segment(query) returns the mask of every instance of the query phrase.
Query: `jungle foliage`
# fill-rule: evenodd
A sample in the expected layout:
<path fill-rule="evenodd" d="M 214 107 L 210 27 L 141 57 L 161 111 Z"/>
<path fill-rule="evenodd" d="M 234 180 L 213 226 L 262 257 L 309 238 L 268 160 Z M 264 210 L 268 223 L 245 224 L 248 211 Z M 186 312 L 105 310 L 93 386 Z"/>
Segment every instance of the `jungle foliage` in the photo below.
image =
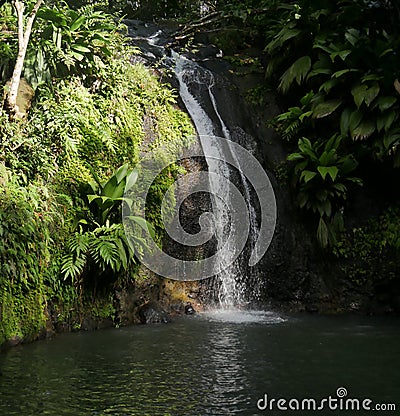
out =
<path fill-rule="evenodd" d="M 228 0 L 214 3 L 208 18 L 198 16 L 198 20 L 186 25 L 182 38 L 186 40 L 199 30 L 206 31 L 222 50 L 242 62 L 246 62 L 246 49 L 255 45 L 264 52 L 264 64 L 265 84 L 250 93 L 251 100 L 262 105 L 265 91 L 278 91 L 283 112 L 268 122 L 287 143 L 290 174 L 299 207 L 315 214 L 318 239 L 322 246 L 335 245 L 341 229 L 349 195 L 363 183 L 363 173 L 371 163 L 384 166 L 391 165 L 394 174 L 400 167 L 400 31 L 399 27 L 400 9 L 397 1 L 323 0 L 278 1 L 274 0 L 244 1 Z"/>
<path fill-rule="evenodd" d="M 137 50 L 126 44 L 124 29 L 111 14 L 87 4 L 76 10 L 65 3 L 51 2 L 40 8 L 34 25 L 22 76 L 34 87 L 34 99 L 26 118 L 18 120 L 10 119 L 6 111 L 0 112 L 0 344 L 16 336 L 26 339 L 36 336 L 45 326 L 47 311 L 52 310 L 52 319 L 73 320 L 77 328 L 84 309 L 90 309 L 90 304 L 84 304 L 96 290 L 112 303 L 112 289 L 135 278 L 137 263 L 134 252 L 128 245 L 121 221 L 121 204 L 135 202 L 123 200 L 126 181 L 140 181 L 140 160 L 150 154 L 161 157 L 162 152 L 157 149 L 167 146 L 178 149 L 186 145 L 193 131 L 189 118 L 176 107 L 174 94 L 169 87 L 161 84 L 154 73 L 136 61 Z M 16 58 L 16 17 L 10 4 L 2 3 L 0 18 L 2 29 L 0 47 L 1 79 L 4 89 Z M 159 193 L 166 189 L 180 169 L 173 165 L 158 177 L 156 190 L 149 193 L 149 204 L 157 205 Z M 148 217 L 150 229 L 160 242 L 163 233 L 156 209 Z M 141 216 L 131 215 L 139 226 L 148 225 Z"/>

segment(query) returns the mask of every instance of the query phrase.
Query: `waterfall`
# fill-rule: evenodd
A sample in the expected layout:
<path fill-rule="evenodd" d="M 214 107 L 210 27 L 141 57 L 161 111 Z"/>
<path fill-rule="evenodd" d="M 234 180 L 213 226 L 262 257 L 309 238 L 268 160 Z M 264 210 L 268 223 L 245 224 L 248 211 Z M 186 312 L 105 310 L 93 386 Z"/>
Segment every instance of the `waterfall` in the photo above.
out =
<path fill-rule="evenodd" d="M 235 145 L 249 142 L 249 136 L 238 127 L 225 122 L 216 94 L 216 81 L 213 73 L 196 62 L 172 50 L 166 51 L 165 46 L 168 42 L 156 25 L 131 21 L 129 28 L 130 36 L 135 39 L 135 45 L 141 48 L 145 57 L 140 59 L 167 66 L 174 75 L 178 83 L 180 97 L 195 126 L 206 160 L 208 171 L 208 186 L 214 223 L 214 235 L 217 244 L 214 263 L 218 270 L 214 275 L 211 299 L 218 302 L 218 308 L 226 311 L 242 307 L 260 300 L 261 287 L 257 269 L 251 259 L 261 257 L 273 235 L 261 227 L 262 221 L 266 221 L 269 231 L 274 226 L 275 216 L 275 201 L 273 197 L 269 199 L 272 188 L 267 177 L 253 173 L 263 168 L 247 161 L 248 165 L 241 160 L 243 156 Z M 247 243 L 238 257 L 238 237 L 243 240 L 244 232 L 231 233 L 232 229 L 241 230 L 240 225 L 234 221 L 229 209 L 243 213 L 247 218 L 249 229 L 246 235 Z M 239 192 L 244 201 L 242 208 L 237 208 L 233 202 L 235 192 Z M 263 195 L 263 205 L 257 201 L 253 204 L 254 194 Z M 248 180 L 249 168 L 253 175 L 251 187 Z M 235 234 L 237 238 L 226 238 L 230 234 Z M 237 191 L 232 190 L 232 185 L 236 186 Z M 264 216 L 265 209 L 271 210 Z M 246 206 L 248 214 L 244 213 Z M 230 164 L 224 161 L 229 160 Z"/>
<path fill-rule="evenodd" d="M 245 284 L 247 279 L 243 279 L 243 274 L 247 272 L 244 268 L 243 255 L 232 262 L 229 254 L 235 250 L 223 248 L 230 225 L 229 217 L 224 206 L 224 202 L 217 195 L 223 195 L 229 199 L 229 183 L 232 179 L 232 171 L 224 160 L 226 148 L 221 146 L 218 140 L 220 136 L 231 141 L 231 133 L 225 123 L 218 109 L 218 105 L 213 90 L 215 82 L 213 73 L 173 51 L 172 58 L 175 63 L 175 74 L 179 83 L 179 93 L 186 108 L 192 119 L 204 150 L 206 146 L 211 146 L 209 141 L 201 140 L 205 136 L 215 136 L 215 139 L 211 145 L 214 146 L 213 153 L 219 156 L 218 160 L 211 158 L 207 158 L 208 171 L 217 174 L 210 176 L 210 192 L 215 223 L 217 242 L 218 261 L 224 266 L 222 271 L 215 277 L 219 280 L 218 296 L 219 306 L 226 309 L 243 306 L 246 302 L 245 293 Z M 243 173 L 239 168 L 239 180 L 248 207 L 250 224 L 250 248 L 253 249 L 258 236 L 258 231 L 256 211 L 251 202 L 251 190 Z M 228 146 L 230 154 L 240 167 L 237 156 L 232 148 Z M 215 122 L 205 110 L 206 104 L 208 100 L 208 108 L 212 109 Z M 257 290 L 253 290 L 252 295 L 257 297 Z M 256 280 L 253 275 L 252 284 Z"/>

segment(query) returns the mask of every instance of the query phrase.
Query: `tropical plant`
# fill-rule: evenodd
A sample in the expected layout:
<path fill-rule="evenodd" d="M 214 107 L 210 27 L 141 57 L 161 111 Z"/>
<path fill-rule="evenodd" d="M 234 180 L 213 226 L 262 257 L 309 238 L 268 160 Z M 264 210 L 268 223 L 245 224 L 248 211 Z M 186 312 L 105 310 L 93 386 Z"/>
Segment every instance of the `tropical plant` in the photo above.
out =
<path fill-rule="evenodd" d="M 67 245 L 67 252 L 62 259 L 61 271 L 66 279 L 70 278 L 78 284 L 83 283 L 77 280 L 84 272 L 88 268 L 92 267 L 91 260 L 98 271 L 103 272 L 110 268 L 112 272 L 116 273 L 127 270 L 129 265 L 135 263 L 134 259 L 130 254 L 130 250 L 122 224 L 112 224 L 108 226 L 97 227 L 92 231 L 88 231 L 84 232 L 81 226 L 70 239 Z"/>
<path fill-rule="evenodd" d="M 18 31 L 17 27 L 17 23 L 13 12 L 13 8 L 11 4 L 6 2 L 0 6 L 0 24 L 1 28 L 0 35 L 0 80 L 4 82 L 11 77 L 16 58 L 18 51 L 18 46 L 15 40 L 15 35 Z"/>
<path fill-rule="evenodd" d="M 130 247 L 124 227 L 121 223 L 122 216 L 121 209 L 121 204 L 128 204 L 129 211 L 132 207 L 134 201 L 124 196 L 127 187 L 129 189 L 137 182 L 138 174 L 136 170 L 129 169 L 128 163 L 119 168 L 105 181 L 101 181 L 91 166 L 90 168 L 95 181 L 88 183 L 84 188 L 90 212 L 87 218 L 79 218 L 77 224 L 77 229 L 67 245 L 67 252 L 63 257 L 61 270 L 65 279 L 70 278 L 80 284 L 79 277 L 91 267 L 103 272 L 109 269 L 116 275 L 120 272 L 126 272 L 131 265 L 136 263 L 133 252 Z M 153 226 L 143 218 L 130 214 L 127 218 L 134 224 L 154 236 Z M 135 237 L 134 245 L 140 250 L 140 245 L 145 245 L 145 240 L 139 237 Z"/>
<path fill-rule="evenodd" d="M 95 181 L 88 183 L 88 192 L 86 196 L 95 222 L 100 225 L 105 225 L 111 222 L 117 222 L 119 218 L 110 218 L 112 214 L 116 214 L 116 211 L 123 201 L 131 206 L 133 201 L 130 200 L 124 196 L 126 187 L 131 187 L 136 183 L 138 176 L 138 172 L 129 168 L 128 164 L 124 164 L 113 173 L 107 180 L 102 182 L 92 167 L 90 169 L 95 180 Z"/>
<path fill-rule="evenodd" d="M 391 281 L 398 281 L 399 275 L 398 271 L 400 256 L 400 211 L 398 205 L 388 205 L 380 215 L 372 217 L 353 228 L 346 231 L 334 246 L 333 251 L 334 255 L 343 261 L 341 267 L 351 283 L 358 286 L 375 285 L 385 285 Z"/>
<path fill-rule="evenodd" d="M 343 0 L 338 3 L 327 1 L 323 3 L 301 1 L 297 4 L 282 4 L 278 7 L 282 10 L 276 25 L 269 29 L 267 37 L 270 38 L 265 50 L 272 56 L 266 71 L 268 78 L 272 80 L 281 73 L 278 87 L 283 94 L 294 91 L 292 98 L 296 99 L 296 89 L 307 88 L 313 95 L 310 105 L 305 112 L 299 107 L 290 108 L 298 110 L 296 119 L 314 123 L 311 128 L 315 130 L 319 120 L 329 127 L 332 133 L 339 132 L 353 141 L 366 141 L 369 148 L 377 158 L 392 157 L 396 167 L 400 162 L 400 157 L 397 152 L 400 138 L 400 128 L 398 114 L 400 103 L 398 78 L 400 73 L 397 57 L 400 46 L 397 27 L 392 20 L 392 9 L 388 3 L 379 4 L 359 1 L 351 2 Z M 296 136 L 294 127 L 291 136 Z"/>
<path fill-rule="evenodd" d="M 300 106 L 289 107 L 287 111 L 280 114 L 275 117 L 268 122 L 268 125 L 276 129 L 283 138 L 289 141 L 292 139 L 297 137 L 306 131 L 309 126 L 307 123 L 312 115 L 313 113 L 311 109 L 311 104 L 314 94 L 312 91 L 300 99 L 301 108 Z"/>
<path fill-rule="evenodd" d="M 49 80 L 52 76 L 63 77 L 72 73 L 79 73 L 91 76 L 96 75 L 98 67 L 104 67 L 105 63 L 112 55 L 113 40 L 117 27 L 110 15 L 101 11 L 95 11 L 93 6 L 85 6 L 73 11 L 66 3 L 58 3 L 55 7 L 42 7 L 37 14 L 39 27 L 35 35 L 36 42 L 35 47 L 28 50 L 24 73 L 25 77 L 35 86 Z"/>
<path fill-rule="evenodd" d="M 352 155 L 341 156 L 338 151 L 343 137 L 339 135 L 334 135 L 327 141 L 316 141 L 312 143 L 308 138 L 300 138 L 298 144 L 298 151 L 290 154 L 287 159 L 295 163 L 293 170 L 298 191 L 297 200 L 299 207 L 311 211 L 319 216 L 319 223 L 316 236 L 323 247 L 335 242 L 336 232 L 341 230 L 343 226 L 343 214 L 344 202 L 347 198 L 348 186 L 352 184 L 360 185 L 362 180 L 352 175 L 358 164 Z"/>
<path fill-rule="evenodd" d="M 52 189 L 40 182 L 31 182 L 28 188 L 20 184 L 17 175 L 0 163 L 0 308 L 1 312 L 0 327 L 0 344 L 11 337 L 17 335 L 21 337 L 32 337 L 45 326 L 46 319 L 45 312 L 46 295 L 51 298 L 56 293 L 61 294 L 59 282 L 59 250 L 65 236 L 65 228 L 62 203 L 55 198 Z"/>

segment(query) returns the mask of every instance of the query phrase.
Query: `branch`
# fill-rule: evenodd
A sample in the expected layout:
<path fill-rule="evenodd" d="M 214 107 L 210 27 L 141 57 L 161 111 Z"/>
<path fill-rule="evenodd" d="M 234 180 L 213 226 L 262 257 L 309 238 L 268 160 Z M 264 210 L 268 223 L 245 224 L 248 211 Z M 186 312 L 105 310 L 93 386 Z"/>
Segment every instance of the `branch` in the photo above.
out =
<path fill-rule="evenodd" d="M 219 19 L 218 18 L 222 17 L 222 13 L 218 11 L 215 11 L 201 18 L 186 25 L 181 29 L 176 32 L 175 32 L 174 36 L 176 40 L 180 40 L 185 38 L 187 37 L 197 29 L 217 21 Z"/>
<path fill-rule="evenodd" d="M 18 19 L 18 43 L 19 45 L 23 45 L 24 39 L 24 25 L 23 20 L 24 12 L 25 6 L 24 8 L 24 3 L 19 1 L 20 0 L 15 0 L 14 2 L 14 6 L 16 10 Z"/>
<path fill-rule="evenodd" d="M 34 21 L 37 13 L 41 5 L 43 0 L 37 0 L 37 1 L 31 12 L 28 17 L 25 31 L 24 40 L 26 46 L 29 40 L 33 24 Z"/>
<path fill-rule="evenodd" d="M 19 110 L 17 103 L 17 98 L 19 86 L 25 58 L 34 20 L 43 0 L 37 0 L 26 21 L 26 26 L 24 29 L 24 14 L 25 6 L 23 1 L 19 0 L 14 0 L 13 4 L 16 10 L 18 18 L 18 53 L 10 83 L 10 87 L 5 106 L 7 109 L 11 118 L 20 118 L 24 115 Z"/>

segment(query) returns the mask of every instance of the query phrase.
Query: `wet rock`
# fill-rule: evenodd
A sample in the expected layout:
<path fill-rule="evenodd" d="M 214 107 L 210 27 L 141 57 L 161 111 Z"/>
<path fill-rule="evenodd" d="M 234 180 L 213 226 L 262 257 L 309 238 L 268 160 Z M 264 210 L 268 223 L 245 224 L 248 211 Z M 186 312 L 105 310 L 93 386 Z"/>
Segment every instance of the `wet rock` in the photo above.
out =
<path fill-rule="evenodd" d="M 167 323 L 171 321 L 169 316 L 161 306 L 157 302 L 151 301 L 146 303 L 139 308 L 139 316 L 141 324 L 163 323 Z"/>
<path fill-rule="evenodd" d="M 193 307 L 191 303 L 188 303 L 185 307 L 185 314 L 188 315 L 192 315 L 196 313 L 196 312 Z"/>
<path fill-rule="evenodd" d="M 310 313 L 318 313 L 319 310 L 317 306 L 313 304 L 309 305 L 307 305 L 305 306 L 305 310 Z"/>
<path fill-rule="evenodd" d="M 23 339 L 21 337 L 17 336 L 13 336 L 13 337 L 6 341 L 3 345 L 4 348 L 13 347 L 22 343 L 23 341 Z"/>
<path fill-rule="evenodd" d="M 110 328 L 114 326 L 114 323 L 112 319 L 110 318 L 100 318 L 98 322 L 97 323 L 97 329 L 101 329 Z"/>
<path fill-rule="evenodd" d="M 63 321 L 58 321 L 57 323 L 56 321 L 54 325 L 56 333 L 60 333 L 69 332 L 71 329 L 70 325 L 67 322 Z"/>
<path fill-rule="evenodd" d="M 87 331 L 94 331 L 97 327 L 97 322 L 93 319 L 90 317 L 85 317 L 82 321 L 81 328 L 82 330 Z"/>

